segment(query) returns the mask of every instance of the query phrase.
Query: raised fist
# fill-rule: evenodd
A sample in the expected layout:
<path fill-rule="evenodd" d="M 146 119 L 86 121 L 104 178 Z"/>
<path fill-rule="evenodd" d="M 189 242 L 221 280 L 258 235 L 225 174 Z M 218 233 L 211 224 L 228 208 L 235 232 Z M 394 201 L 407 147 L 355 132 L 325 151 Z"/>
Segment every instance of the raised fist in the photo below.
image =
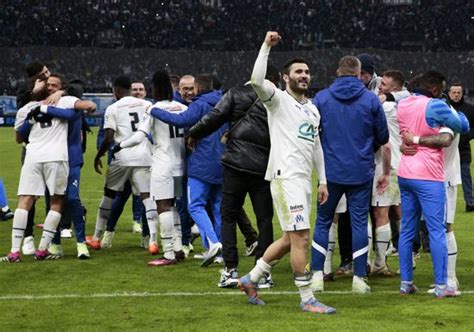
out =
<path fill-rule="evenodd" d="M 276 45 L 281 40 L 281 36 L 276 32 L 272 31 L 268 31 L 266 35 L 265 40 L 264 42 L 269 46 L 271 47 Z"/>

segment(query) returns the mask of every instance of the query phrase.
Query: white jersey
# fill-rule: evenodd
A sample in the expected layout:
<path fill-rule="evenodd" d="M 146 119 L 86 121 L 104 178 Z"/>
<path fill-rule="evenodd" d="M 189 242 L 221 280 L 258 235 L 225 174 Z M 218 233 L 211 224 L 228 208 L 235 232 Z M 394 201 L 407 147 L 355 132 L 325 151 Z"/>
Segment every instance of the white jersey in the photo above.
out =
<path fill-rule="evenodd" d="M 139 128 L 139 123 L 143 121 L 143 116 L 146 110 L 151 106 L 151 102 L 130 96 L 122 98 L 111 105 L 106 109 L 104 117 L 104 129 L 112 129 L 114 132 L 114 141 L 121 142 L 131 136 Z M 139 144 L 123 151 L 118 152 L 115 156 L 113 163 L 122 166 L 151 166 L 151 143 L 146 139 Z"/>
<path fill-rule="evenodd" d="M 167 124 L 151 116 L 147 113 L 143 122 L 140 126 L 139 130 L 151 135 L 153 139 L 152 162 L 152 167 L 157 169 L 160 174 L 171 176 L 183 176 L 185 163 L 185 152 L 184 129 Z M 178 102 L 177 101 L 158 101 L 157 103 L 152 106 L 174 113 L 180 113 L 187 110 L 187 106 Z"/>
<path fill-rule="evenodd" d="M 460 158 L 458 146 L 459 144 L 460 134 L 454 133 L 449 129 L 443 129 L 439 133 L 446 132 L 453 134 L 454 138 L 450 146 L 446 147 L 444 153 L 445 153 L 444 158 L 445 182 L 450 186 L 455 186 L 462 183 L 461 179 L 460 166 Z"/>
<path fill-rule="evenodd" d="M 383 107 L 385 114 L 389 131 L 389 142 L 391 146 L 391 168 L 397 170 L 399 166 L 401 157 L 400 146 L 402 142 L 401 140 L 400 131 L 399 125 L 397 119 L 397 108 L 396 110 L 397 102 L 384 102 Z M 380 150 L 376 154 L 381 154 Z"/>
<path fill-rule="evenodd" d="M 15 131 L 18 131 L 19 129 L 23 124 L 29 112 L 33 109 L 41 105 L 41 102 L 37 101 L 33 101 L 28 103 L 18 110 L 16 114 L 15 122 L 14 127 Z"/>
<path fill-rule="evenodd" d="M 50 122 L 38 123 L 33 124 L 28 139 L 29 142 L 26 147 L 25 163 L 38 163 L 56 161 L 68 161 L 68 146 L 67 142 L 68 126 L 68 122 L 69 121 L 57 118 L 52 118 Z M 57 108 L 73 109 L 78 98 L 71 96 L 64 96 L 66 97 L 61 97 L 56 106 Z"/>

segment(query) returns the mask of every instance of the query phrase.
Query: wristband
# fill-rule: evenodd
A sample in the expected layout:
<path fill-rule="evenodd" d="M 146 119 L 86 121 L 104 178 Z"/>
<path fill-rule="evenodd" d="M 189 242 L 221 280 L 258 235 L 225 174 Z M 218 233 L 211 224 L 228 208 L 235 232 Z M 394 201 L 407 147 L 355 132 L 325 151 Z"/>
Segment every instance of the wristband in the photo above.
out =
<path fill-rule="evenodd" d="M 420 140 L 420 136 L 414 136 L 413 139 L 413 143 L 417 145 L 419 145 Z"/>

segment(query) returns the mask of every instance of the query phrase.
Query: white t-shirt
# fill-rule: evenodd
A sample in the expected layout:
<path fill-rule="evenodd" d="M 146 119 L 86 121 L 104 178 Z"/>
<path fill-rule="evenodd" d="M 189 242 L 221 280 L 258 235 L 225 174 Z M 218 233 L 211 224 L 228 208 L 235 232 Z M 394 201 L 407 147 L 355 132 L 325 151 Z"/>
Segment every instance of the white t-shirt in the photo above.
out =
<path fill-rule="evenodd" d="M 402 142 L 401 140 L 400 131 L 399 125 L 397 119 L 397 108 L 396 110 L 397 102 L 384 102 L 383 107 L 387 121 L 389 132 L 389 141 L 391 145 L 391 168 L 397 170 L 399 165 L 401 157 L 400 146 Z"/>
<path fill-rule="evenodd" d="M 41 123 L 36 123 L 32 126 L 29 137 L 29 142 L 26 147 L 25 163 L 35 163 L 57 161 L 68 161 L 68 145 L 67 141 L 68 127 L 68 122 L 69 121 L 57 118 L 52 118 L 51 122 Z M 78 98 L 71 96 L 65 96 L 60 98 L 56 106 L 57 108 L 73 109 Z M 24 106 L 27 107 L 30 103 Z"/>
<path fill-rule="evenodd" d="M 152 161 L 152 167 L 157 169 L 160 174 L 172 176 L 183 176 L 185 165 L 185 152 L 184 129 L 167 124 L 151 116 L 147 113 L 143 122 L 140 126 L 139 130 L 152 135 L 153 140 Z M 175 101 L 159 101 L 152 106 L 157 107 L 166 111 L 174 113 L 180 113 L 187 110 L 187 106 Z"/>
<path fill-rule="evenodd" d="M 126 96 L 115 102 L 106 109 L 104 117 L 104 129 L 112 129 L 114 132 L 114 141 L 121 142 L 132 136 L 134 132 L 138 130 L 140 122 L 142 122 L 145 111 L 151 106 L 151 102 L 130 96 Z M 113 163 L 122 166 L 135 166 L 139 167 L 151 165 L 151 145 L 149 141 L 145 139 L 139 144 L 130 148 L 118 152 L 115 156 Z"/>

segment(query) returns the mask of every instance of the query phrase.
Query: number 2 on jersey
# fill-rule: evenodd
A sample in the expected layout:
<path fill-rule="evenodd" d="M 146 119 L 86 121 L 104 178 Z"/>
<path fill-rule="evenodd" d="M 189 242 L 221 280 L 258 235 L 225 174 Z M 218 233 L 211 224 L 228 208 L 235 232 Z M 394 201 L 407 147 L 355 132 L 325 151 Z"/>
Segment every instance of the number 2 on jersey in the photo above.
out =
<path fill-rule="evenodd" d="M 133 132 L 137 131 L 137 129 L 136 125 L 140 122 L 138 114 L 136 112 L 133 112 L 129 113 L 129 114 L 132 119 L 131 122 L 131 127 Z"/>

